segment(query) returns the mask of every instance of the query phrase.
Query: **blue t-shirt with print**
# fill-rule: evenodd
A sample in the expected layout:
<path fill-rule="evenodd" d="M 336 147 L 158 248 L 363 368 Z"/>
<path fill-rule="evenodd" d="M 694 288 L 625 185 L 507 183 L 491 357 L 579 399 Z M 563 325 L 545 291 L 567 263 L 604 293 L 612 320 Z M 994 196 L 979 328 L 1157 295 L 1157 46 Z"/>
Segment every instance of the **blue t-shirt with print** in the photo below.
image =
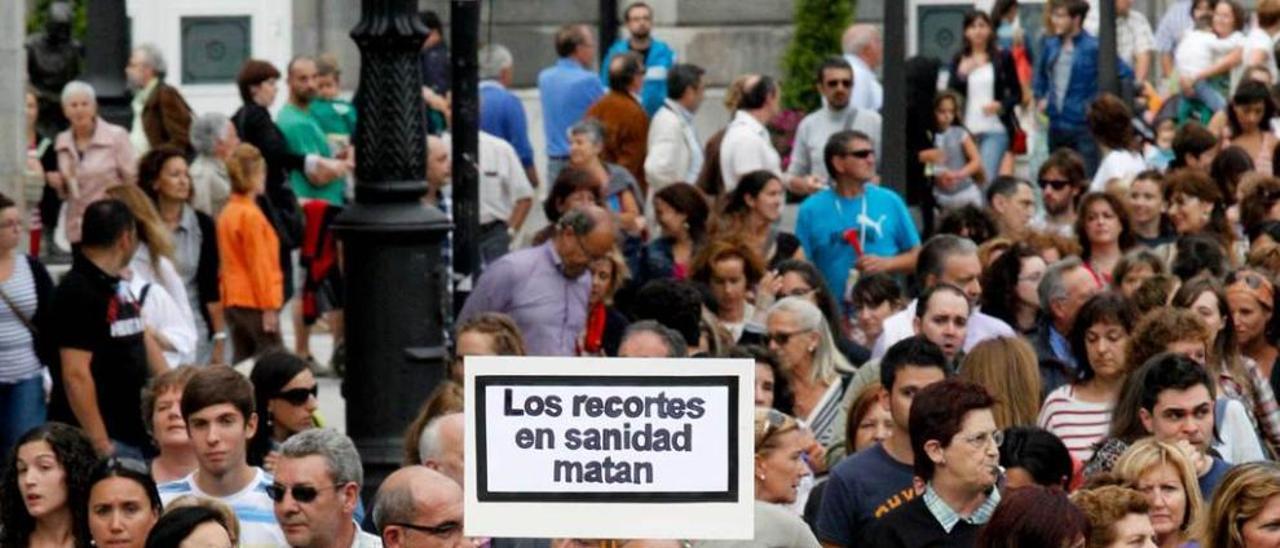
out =
<path fill-rule="evenodd" d="M 886 514 L 915 498 L 913 466 L 894 460 L 879 443 L 845 458 L 831 470 L 824 492 L 815 526 L 818 539 L 823 542 L 845 546 L 857 546 L 863 538 L 870 525 Z"/>
<path fill-rule="evenodd" d="M 800 207 L 795 232 L 808 258 L 822 272 L 829 289 L 834 294 L 839 295 L 844 292 L 849 270 L 855 263 L 854 249 L 844 237 L 849 229 L 859 229 L 864 254 L 885 257 L 893 257 L 920 245 L 920 237 L 905 203 L 897 193 L 874 184 L 866 184 L 861 195 L 854 198 L 841 197 L 831 188 L 808 197 Z"/>

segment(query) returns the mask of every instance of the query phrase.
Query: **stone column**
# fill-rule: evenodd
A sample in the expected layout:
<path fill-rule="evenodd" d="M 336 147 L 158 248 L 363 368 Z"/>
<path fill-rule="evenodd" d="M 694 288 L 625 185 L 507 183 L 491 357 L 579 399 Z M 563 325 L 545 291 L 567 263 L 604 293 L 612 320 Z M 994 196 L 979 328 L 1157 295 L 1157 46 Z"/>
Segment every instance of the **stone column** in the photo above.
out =
<path fill-rule="evenodd" d="M 24 196 L 26 153 L 25 130 L 26 126 L 24 82 L 25 78 L 12 76 L 26 74 L 26 56 L 24 46 L 26 11 L 25 1 L 0 1 L 0 66 L 11 67 L 8 78 L 0 78 L 0 191 L 17 202 L 21 211 L 25 211 Z"/>

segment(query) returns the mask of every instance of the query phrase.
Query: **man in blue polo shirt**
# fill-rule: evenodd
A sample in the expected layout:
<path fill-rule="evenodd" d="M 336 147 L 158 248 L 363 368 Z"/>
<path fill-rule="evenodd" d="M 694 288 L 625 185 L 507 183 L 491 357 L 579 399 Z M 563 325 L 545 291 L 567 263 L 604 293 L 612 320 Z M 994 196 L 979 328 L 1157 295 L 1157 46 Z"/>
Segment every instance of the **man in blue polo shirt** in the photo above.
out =
<path fill-rule="evenodd" d="M 542 102 L 544 133 L 546 145 L 548 179 L 552 184 L 568 159 L 569 151 L 568 130 L 571 125 L 581 120 L 588 108 L 604 95 L 604 89 L 591 68 L 596 54 L 596 40 L 591 29 L 582 23 L 562 26 L 556 33 L 555 44 L 558 60 L 555 64 L 541 71 L 538 77 L 538 86 Z"/>
<path fill-rule="evenodd" d="M 845 293 L 850 270 L 856 267 L 861 274 L 883 272 L 910 272 L 914 267 L 920 243 L 918 232 L 902 198 L 893 191 L 872 183 L 875 176 L 874 148 L 870 136 L 858 131 L 848 130 L 832 134 L 824 148 L 824 162 L 835 186 L 811 196 L 801 205 L 796 226 L 796 234 L 807 256 L 821 271 L 831 291 Z"/>
<path fill-rule="evenodd" d="M 644 2 L 634 2 L 627 7 L 622 16 L 630 38 L 619 38 L 609 49 L 602 65 L 600 78 L 603 83 L 608 84 L 608 70 L 610 61 L 615 55 L 631 52 L 643 59 L 645 68 L 644 84 L 641 93 L 641 102 L 647 115 L 652 117 L 663 104 L 667 96 L 667 80 L 668 72 L 676 62 L 676 54 L 666 43 L 652 38 L 653 14 L 652 8 Z"/>
<path fill-rule="evenodd" d="M 537 172 L 534 168 L 534 156 L 528 133 L 526 113 L 520 99 L 508 89 L 513 81 L 513 57 L 509 49 L 499 44 L 488 44 L 479 50 L 480 129 L 507 142 L 515 149 L 529 181 L 534 188 L 538 186 Z"/>

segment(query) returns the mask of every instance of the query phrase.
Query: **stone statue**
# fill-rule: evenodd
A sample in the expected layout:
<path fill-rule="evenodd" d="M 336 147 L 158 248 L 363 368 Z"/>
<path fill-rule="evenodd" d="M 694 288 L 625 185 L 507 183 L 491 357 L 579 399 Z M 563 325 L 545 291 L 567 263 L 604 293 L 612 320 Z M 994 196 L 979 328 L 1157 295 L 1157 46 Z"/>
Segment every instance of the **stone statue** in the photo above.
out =
<path fill-rule="evenodd" d="M 51 4 L 44 32 L 31 35 L 26 42 L 28 75 L 31 86 L 35 89 L 38 101 L 38 133 L 53 139 L 59 131 L 64 130 L 68 124 L 61 108 L 60 95 L 64 85 L 79 76 L 83 46 L 71 36 L 74 9 L 69 2 L 57 1 Z"/>

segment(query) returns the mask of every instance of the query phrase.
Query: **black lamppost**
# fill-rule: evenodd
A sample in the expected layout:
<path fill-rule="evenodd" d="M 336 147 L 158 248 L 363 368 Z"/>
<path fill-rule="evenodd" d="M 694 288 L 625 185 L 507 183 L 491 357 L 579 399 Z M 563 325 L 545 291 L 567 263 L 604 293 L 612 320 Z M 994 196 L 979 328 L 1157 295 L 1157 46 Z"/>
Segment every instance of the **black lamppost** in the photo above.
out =
<path fill-rule="evenodd" d="M 1114 0 L 1100 0 L 1098 4 L 1099 8 L 1098 34 L 1099 42 L 1098 66 L 1099 82 L 1099 91 L 1119 96 L 1121 92 L 1121 83 L 1118 76 L 1117 41 L 1116 30 L 1116 9 Z"/>
<path fill-rule="evenodd" d="M 453 246 L 453 270 L 460 277 L 479 276 L 481 261 L 479 250 L 478 143 L 479 119 L 478 70 L 478 36 L 480 20 L 480 2 L 476 0 L 452 0 L 449 13 L 452 75 L 451 80 L 452 101 L 451 105 L 452 191 L 454 231 Z M 465 284 L 466 291 L 456 291 L 452 309 L 460 311 L 472 284 Z"/>
<path fill-rule="evenodd" d="M 130 54 L 128 22 L 124 0 L 96 0 L 88 2 L 86 18 L 88 23 L 84 44 L 85 48 L 84 73 L 79 77 L 94 88 L 100 116 L 107 121 L 127 128 L 131 127 L 133 113 L 126 84 L 125 69 Z"/>
<path fill-rule="evenodd" d="M 341 239 L 346 289 L 345 304 L 348 363 L 343 389 L 346 404 L 347 432 L 359 448 L 366 471 L 365 494 L 371 496 L 386 475 L 399 467 L 402 456 L 401 434 L 431 390 L 444 376 L 443 320 L 449 299 L 446 269 L 440 251 L 450 223 L 443 214 L 420 201 L 425 192 L 426 128 L 418 53 L 427 31 L 416 14 L 417 0 L 363 0 L 361 20 L 350 33 L 361 52 L 361 72 L 355 103 L 360 114 L 354 140 L 357 151 L 356 200 L 336 219 L 334 227 Z"/>
<path fill-rule="evenodd" d="M 903 121 L 907 119 L 905 62 L 906 58 L 906 1 L 886 1 L 884 8 L 883 60 L 882 58 L 884 100 L 881 113 L 884 119 L 890 121 L 883 127 L 881 179 L 889 186 L 899 192 L 904 198 L 907 194 L 907 165 L 905 160 L 907 153 L 906 127 Z"/>

